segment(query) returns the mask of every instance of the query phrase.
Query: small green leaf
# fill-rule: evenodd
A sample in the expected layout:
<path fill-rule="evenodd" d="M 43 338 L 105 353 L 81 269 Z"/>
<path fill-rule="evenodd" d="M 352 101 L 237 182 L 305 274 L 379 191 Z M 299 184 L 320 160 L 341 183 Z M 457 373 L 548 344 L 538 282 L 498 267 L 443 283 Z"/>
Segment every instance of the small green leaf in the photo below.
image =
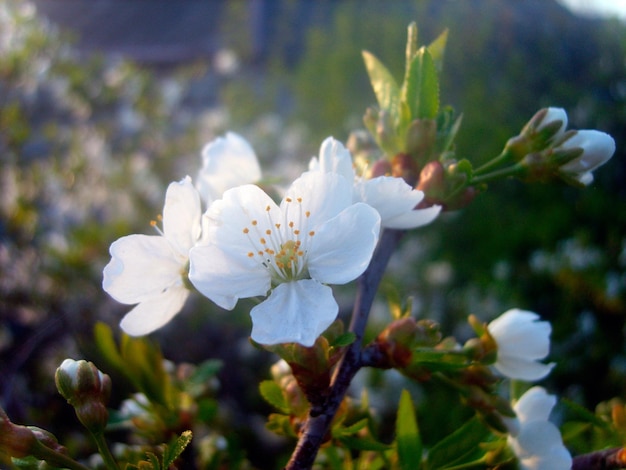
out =
<path fill-rule="evenodd" d="M 163 470 L 167 470 L 182 453 L 192 440 L 192 432 L 188 430 L 182 433 L 179 437 L 174 439 L 166 448 L 163 455 Z"/>
<path fill-rule="evenodd" d="M 390 449 L 389 445 L 376 441 L 370 438 L 362 438 L 351 436 L 345 436 L 337 439 L 347 447 L 354 450 L 369 451 L 376 451 L 380 452 L 385 451 Z"/>
<path fill-rule="evenodd" d="M 268 416 L 268 420 L 266 424 L 266 428 L 271 431 L 279 435 L 296 438 L 297 436 L 293 429 L 291 422 L 290 417 L 282 414 L 273 413 Z"/>
<path fill-rule="evenodd" d="M 410 65 L 409 70 L 402 88 L 402 102 L 407 104 L 410 110 L 411 120 L 416 119 L 434 119 L 437 115 L 439 104 L 439 84 L 435 64 L 431 55 L 425 47 L 421 47 L 417 52 Z"/>
<path fill-rule="evenodd" d="M 604 420 L 582 406 L 570 400 L 566 399 L 561 399 L 561 403 L 572 413 L 578 416 L 582 421 L 590 423 L 604 430 L 609 431 L 611 430 L 611 423 Z"/>
<path fill-rule="evenodd" d="M 398 457 L 400 468 L 404 470 L 411 470 L 418 469 L 420 465 L 422 453 L 422 444 L 415 415 L 415 409 L 410 394 L 407 390 L 403 390 L 401 396 L 397 414 L 396 427 L 396 437 Z"/>
<path fill-rule="evenodd" d="M 151 452 L 146 453 L 148 461 L 142 461 L 138 462 L 138 470 L 156 470 L 163 469 L 167 470 L 167 467 L 161 466 L 157 456 Z"/>
<path fill-rule="evenodd" d="M 442 72 L 444 54 L 446 46 L 448 35 L 448 29 L 446 29 L 433 41 L 427 47 L 427 48 L 433 59 L 437 72 L 440 73 Z"/>
<path fill-rule="evenodd" d="M 409 67 L 414 57 L 417 52 L 418 36 L 418 28 L 416 22 L 409 23 L 407 34 L 406 57 L 406 64 L 405 77 L 409 72 Z"/>
<path fill-rule="evenodd" d="M 462 460 L 471 460 L 468 456 L 473 453 L 479 448 L 479 444 L 485 440 L 489 434 L 489 431 L 476 416 L 465 423 L 457 430 L 440 441 L 431 448 L 428 454 L 427 463 L 428 470 L 442 469 L 454 463 L 461 463 Z"/>
<path fill-rule="evenodd" d="M 261 394 L 264 399 L 270 404 L 285 414 L 289 414 L 291 411 L 290 407 L 284 396 L 280 387 L 277 383 L 271 380 L 265 380 L 260 383 L 259 388 Z"/>
<path fill-rule="evenodd" d="M 387 68 L 372 54 L 363 50 L 363 57 L 367 71 L 369 75 L 371 84 L 377 99 L 380 109 L 389 112 L 393 122 L 396 123 L 399 115 L 400 90 L 395 80 Z"/>
<path fill-rule="evenodd" d="M 340 438 L 340 437 L 349 436 L 355 434 L 362 429 L 366 427 L 368 423 L 368 419 L 364 418 L 349 426 L 344 427 L 342 426 L 337 426 L 333 428 L 332 433 L 333 437 Z"/>
<path fill-rule="evenodd" d="M 120 355 L 110 327 L 106 324 L 102 322 L 97 322 L 94 328 L 94 339 L 99 350 L 110 364 L 120 370 L 124 369 L 124 361 Z"/>
<path fill-rule="evenodd" d="M 339 347 L 349 346 L 351 344 L 356 340 L 356 335 L 352 332 L 347 332 L 343 334 L 342 334 L 336 338 L 334 340 L 330 345 L 332 347 L 338 348 Z"/>

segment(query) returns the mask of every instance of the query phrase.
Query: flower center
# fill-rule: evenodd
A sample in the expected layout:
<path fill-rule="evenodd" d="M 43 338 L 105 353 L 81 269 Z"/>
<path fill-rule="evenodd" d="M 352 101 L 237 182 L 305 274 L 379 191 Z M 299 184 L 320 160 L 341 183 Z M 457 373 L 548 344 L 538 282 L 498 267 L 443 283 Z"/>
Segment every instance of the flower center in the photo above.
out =
<path fill-rule="evenodd" d="M 246 234 L 252 246 L 252 250 L 247 253 L 248 257 L 258 259 L 264 267 L 270 271 L 274 284 L 308 277 L 307 258 L 309 245 L 315 232 L 307 228 L 310 211 L 302 211 L 302 198 L 285 198 L 286 206 L 278 215 L 272 216 L 270 206 L 265 207 L 266 218 L 262 220 L 252 219 L 249 226 L 243 227 L 243 233 Z M 293 204 L 297 204 L 297 210 L 292 210 Z"/>

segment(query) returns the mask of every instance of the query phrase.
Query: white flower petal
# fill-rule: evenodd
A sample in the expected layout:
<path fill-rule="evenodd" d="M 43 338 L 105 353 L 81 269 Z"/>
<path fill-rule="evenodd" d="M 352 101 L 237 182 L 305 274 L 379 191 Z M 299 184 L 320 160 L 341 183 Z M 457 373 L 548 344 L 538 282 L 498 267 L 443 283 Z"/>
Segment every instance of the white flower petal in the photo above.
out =
<path fill-rule="evenodd" d="M 509 438 L 509 443 L 513 450 L 520 460 L 521 469 L 534 470 L 568 470 L 571 468 L 572 460 L 569 453 L 563 444 L 561 435 L 555 425 L 547 421 L 533 421 L 523 426 L 518 436 L 514 438 Z"/>
<path fill-rule="evenodd" d="M 585 173 L 594 170 L 605 163 L 611 158 L 615 151 L 615 141 L 611 136 L 603 132 L 595 130 L 578 130 L 576 134 L 562 144 L 561 147 L 565 149 L 582 148 L 584 154 L 565 164 L 560 167 L 561 171 L 568 173 Z"/>
<path fill-rule="evenodd" d="M 519 432 L 510 434 L 507 440 L 511 448 L 519 460 L 521 469 L 536 470 L 570 470 L 572 462 L 571 456 L 563 444 L 561 436 L 556 426 L 547 420 L 549 415 L 556 402 L 556 397 L 548 395 L 543 387 L 533 387 L 524 393 L 514 407 L 520 425 Z"/>
<path fill-rule="evenodd" d="M 497 360 L 494 365 L 499 372 L 509 377 L 526 380 L 537 380 L 544 377 L 550 372 L 552 365 L 547 365 L 536 362 L 537 359 L 542 359 L 548 355 L 550 342 L 551 327 L 548 322 L 538 321 L 539 316 L 532 312 L 512 308 L 488 324 L 488 329 L 498 346 Z"/>
<path fill-rule="evenodd" d="M 514 410 L 518 418 L 522 423 L 535 420 L 548 421 L 551 412 L 556 403 L 556 397 L 553 395 L 549 395 L 543 387 L 535 386 L 526 391 L 514 406 Z"/>
<path fill-rule="evenodd" d="M 145 301 L 159 294 L 171 286 L 182 282 L 181 271 L 186 260 L 181 258 L 171 247 L 170 243 L 163 236 L 152 236 L 135 234 L 120 238 L 110 246 L 111 261 L 105 266 L 103 273 L 103 289 L 117 301 L 126 304 L 132 304 Z"/>
<path fill-rule="evenodd" d="M 218 138 L 207 144 L 202 151 L 203 166 L 198 175 L 197 182 L 197 187 L 205 201 L 210 202 L 220 197 L 228 189 L 244 184 L 256 182 L 261 179 L 261 169 L 255 153 L 247 141 L 236 133 L 229 132 L 223 137 Z"/>
<path fill-rule="evenodd" d="M 312 278 L 324 283 L 333 284 L 343 284 L 351 281 L 360 275 L 368 266 L 378 239 L 380 228 L 380 217 L 377 211 L 363 203 L 358 203 L 349 207 L 317 229 L 315 236 L 311 238 L 313 242 L 309 255 L 308 262 L 309 272 Z"/>
<path fill-rule="evenodd" d="M 333 296 L 331 288 L 309 279 L 284 283 L 276 287 L 265 301 L 252 309 L 251 314 L 253 325 L 251 336 L 254 341 L 263 344 L 275 344 L 291 342 L 295 342 L 307 347 L 312 346 L 317 338 L 325 331 L 336 318 L 338 311 L 338 306 Z"/>
<path fill-rule="evenodd" d="M 296 180 L 286 192 L 280 207 L 287 219 L 291 219 L 287 212 L 288 200 L 295 200 L 302 199 L 302 211 L 309 211 L 308 223 L 310 228 L 315 228 L 338 214 L 352 204 L 352 181 L 348 181 L 342 176 L 335 173 L 305 172 Z"/>
<path fill-rule="evenodd" d="M 547 376 L 555 365 L 554 363 L 546 364 L 540 363 L 535 361 L 514 356 L 507 356 L 499 354 L 494 367 L 503 375 L 510 378 L 528 381 L 532 381 L 539 380 Z"/>
<path fill-rule="evenodd" d="M 319 156 L 319 160 L 314 157 L 309 164 L 310 171 L 320 171 L 326 173 L 336 173 L 341 175 L 349 181 L 354 179 L 354 173 L 351 154 L 348 149 L 345 148 L 341 142 L 331 137 L 327 137 L 323 142 L 320 148 Z"/>
<path fill-rule="evenodd" d="M 387 228 L 401 230 L 417 228 L 429 224 L 435 220 L 441 211 L 442 207 L 437 205 L 426 208 L 411 210 L 397 216 L 389 218 L 382 225 Z"/>
<path fill-rule="evenodd" d="M 167 190 L 163 212 L 163 232 L 165 236 L 179 252 L 179 253 L 187 258 L 189 249 L 196 243 L 200 236 L 201 227 L 200 223 L 201 215 L 201 203 L 199 194 L 193 185 L 189 176 L 179 182 L 174 182 L 169 185 Z"/>
<path fill-rule="evenodd" d="M 148 334 L 165 325 L 181 310 L 190 292 L 183 286 L 175 286 L 147 300 L 142 302 L 125 315 L 120 324 L 121 328 L 128 334 L 132 336 L 139 336 Z"/>
<path fill-rule="evenodd" d="M 557 132 L 554 136 L 552 140 L 556 140 L 561 137 L 564 133 L 568 123 L 568 119 L 565 109 L 560 108 L 551 107 L 547 109 L 547 112 L 540 124 L 538 125 L 537 130 L 543 129 L 546 125 L 550 124 L 555 121 L 561 121 L 562 124 Z"/>
<path fill-rule="evenodd" d="M 190 252 L 190 266 L 189 279 L 196 288 L 204 295 L 221 307 L 230 310 L 234 307 L 238 299 L 261 295 L 265 295 L 271 286 L 270 274 L 261 264 L 246 256 L 240 256 L 236 251 L 234 257 L 229 246 L 220 247 L 215 244 L 195 246 Z"/>
<path fill-rule="evenodd" d="M 256 242 L 260 239 L 267 229 L 274 229 L 271 220 L 278 220 L 280 211 L 272 199 L 260 188 L 254 185 L 243 185 L 226 191 L 221 200 L 217 200 L 210 206 L 205 215 L 210 221 L 207 230 L 207 240 L 221 246 L 228 246 L 230 251 L 233 255 L 238 252 L 243 257 L 247 257 L 251 247 L 251 236 Z M 244 232 L 247 227 L 248 233 Z"/>

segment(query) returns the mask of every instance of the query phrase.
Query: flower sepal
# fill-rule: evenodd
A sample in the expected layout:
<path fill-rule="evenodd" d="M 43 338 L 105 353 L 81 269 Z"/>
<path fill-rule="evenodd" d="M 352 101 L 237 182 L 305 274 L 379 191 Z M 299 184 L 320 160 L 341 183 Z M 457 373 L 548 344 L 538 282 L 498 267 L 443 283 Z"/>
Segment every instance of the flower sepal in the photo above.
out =
<path fill-rule="evenodd" d="M 309 402 L 313 405 L 320 402 L 325 395 L 330 384 L 331 374 L 333 368 L 340 358 L 346 346 L 352 342 L 353 335 L 344 333 L 343 323 L 337 319 L 323 334 L 319 336 L 311 347 L 306 347 L 298 343 L 284 343 L 270 346 L 266 345 L 262 347 L 276 354 L 288 364 L 294 377 Z"/>

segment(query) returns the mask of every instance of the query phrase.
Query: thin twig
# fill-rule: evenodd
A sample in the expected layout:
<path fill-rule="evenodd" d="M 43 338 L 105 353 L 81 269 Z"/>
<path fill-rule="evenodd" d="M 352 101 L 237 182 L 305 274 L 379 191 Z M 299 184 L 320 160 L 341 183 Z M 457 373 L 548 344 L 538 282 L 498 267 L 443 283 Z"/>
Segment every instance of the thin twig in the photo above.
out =
<path fill-rule="evenodd" d="M 361 351 L 362 341 L 368 318 L 375 296 L 389 260 L 404 232 L 386 229 L 382 234 L 377 248 L 367 269 L 358 280 L 358 289 L 349 329 L 356 337 L 355 341 L 349 346 L 337 367 L 330 386 L 330 391 L 322 406 L 312 407 L 297 445 L 286 467 L 287 470 L 303 470 L 311 468 L 321 445 L 324 441 L 329 431 L 330 425 L 347 391 L 352 379 L 361 366 Z"/>

